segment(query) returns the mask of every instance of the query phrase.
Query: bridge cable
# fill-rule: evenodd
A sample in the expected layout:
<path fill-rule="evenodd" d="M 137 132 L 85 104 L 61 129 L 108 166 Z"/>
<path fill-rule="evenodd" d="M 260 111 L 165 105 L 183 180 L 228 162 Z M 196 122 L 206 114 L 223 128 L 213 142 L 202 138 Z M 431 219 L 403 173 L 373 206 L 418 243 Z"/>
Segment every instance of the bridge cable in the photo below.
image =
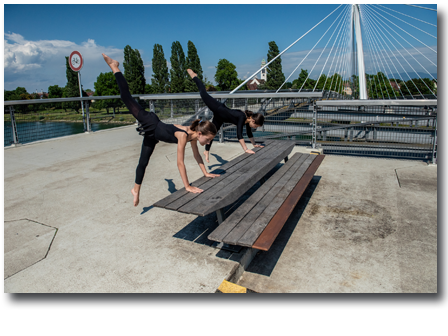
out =
<path fill-rule="evenodd" d="M 437 37 L 411 24 L 391 14 L 387 12 L 380 8 L 378 8 L 378 9 L 395 18 L 403 22 L 420 31 L 436 39 L 437 39 Z M 375 6 L 374 8 L 376 8 Z M 372 6 L 373 8 L 373 5 Z"/>
<path fill-rule="evenodd" d="M 343 41 L 343 37 L 341 34 L 341 38 L 336 49 L 337 50 L 339 49 L 339 55 L 337 56 L 338 58 L 335 65 L 335 69 L 333 74 L 331 77 L 330 88 L 329 90 L 330 92 L 333 85 L 333 81 L 336 76 L 336 68 L 338 67 L 339 61 L 341 57 L 342 48 L 342 46 L 340 50 L 339 47 L 340 43 Z M 331 60 L 331 64 L 330 69 L 328 73 L 330 73 L 333 66 L 333 62 L 336 57 L 336 53 L 338 53 L 338 51 L 337 51 L 336 51 L 332 61 Z M 348 15 L 346 19 L 348 21 L 346 22 L 352 21 L 348 18 L 350 17 Z M 335 84 L 336 86 L 336 81 Z M 343 43 L 342 45 L 344 45 Z"/>
<path fill-rule="evenodd" d="M 264 66 L 257 71 L 252 75 L 236 88 L 228 94 L 232 94 L 245 84 L 247 82 L 260 72 L 270 64 L 284 53 L 294 45 L 320 24 L 336 11 L 340 7 L 343 5 L 341 4 L 334 10 L 318 23 L 288 47 L 285 49 L 270 61 Z"/>
<path fill-rule="evenodd" d="M 322 36 L 308 53 L 305 57 L 294 70 L 288 78 L 293 74 L 302 63 L 314 49 L 317 45 L 327 33 L 339 17 L 342 13 L 343 15 L 343 11 L 341 11 L 341 12 L 337 18 L 336 19 Z M 310 72 L 299 90 L 299 92 L 300 92 L 308 79 L 311 72 Z M 283 82 L 282 87 L 284 84 Z M 341 21 L 343 20 L 342 18 Z M 339 24 L 338 25 L 339 27 Z M 314 70 L 314 67 L 313 68 Z"/>
<path fill-rule="evenodd" d="M 437 12 L 437 10 L 429 8 L 419 6 L 408 4 L 405 5 L 415 7 L 428 10 L 435 11 Z"/>
<path fill-rule="evenodd" d="M 401 66 L 403 70 L 410 79 L 411 77 L 407 72 L 403 65 L 397 58 L 395 54 L 391 49 L 389 45 L 388 46 L 388 47 L 392 55 L 395 59 L 397 63 Z M 393 63 L 397 73 L 406 87 L 409 92 L 411 92 L 403 78 L 400 73 L 396 68 L 394 63 Z M 395 47 L 395 48 L 398 52 L 404 58 L 396 47 L 385 34 L 383 31 L 379 30 L 379 32 L 381 32 L 389 42 L 391 45 Z M 367 21 L 370 22 L 370 15 L 367 13 L 363 15 L 365 16 Z M 412 98 L 413 100 L 414 98 L 411 94 Z"/>
<path fill-rule="evenodd" d="M 381 59 L 378 45 L 375 40 L 375 36 L 368 25 L 366 23 L 365 25 L 366 29 L 364 30 L 367 32 L 369 40 L 371 45 L 371 49 L 375 55 L 374 54 L 374 58 L 377 62 L 378 63 L 378 58 L 381 63 L 384 72 L 386 76 L 386 77 L 390 78 Z M 379 78 L 380 76 L 382 80 L 388 97 L 391 99 L 390 94 L 389 96 L 388 88 L 383 76 L 381 76 L 382 71 L 381 73 L 380 71 L 376 73 Z M 396 94 L 395 93 L 389 82 L 389 86 L 390 86 L 394 94 Z M 381 68 L 378 64 L 378 69 L 382 69 Z M 382 91 L 381 85 L 380 83 L 380 87 Z M 396 95 L 394 99 L 397 99 Z"/>
<path fill-rule="evenodd" d="M 369 22 L 369 20 L 374 21 L 372 20 L 373 16 L 367 10 L 369 8 L 362 6 L 365 8 L 366 8 L 365 14 L 366 20 L 366 22 Z M 421 93 L 418 89 L 418 88 L 412 80 L 411 76 L 410 76 L 404 68 L 402 65 L 403 69 L 408 76 L 409 78 L 412 82 L 417 90 L 421 95 Z M 395 45 L 395 48 L 405 60 L 407 63 L 407 61 L 404 57 L 396 47 Z M 408 65 L 412 67 L 408 62 Z M 411 96 L 413 97 L 412 93 Z M 377 25 L 376 25 L 377 27 L 379 26 Z M 368 17 L 368 21 L 367 19 Z M 410 90 L 409 91 L 410 93 Z"/>
<path fill-rule="evenodd" d="M 385 60 L 391 74 L 393 77 L 393 72 L 390 68 L 389 63 L 391 63 L 395 69 L 395 70 L 399 77 L 400 75 L 400 74 L 394 63 L 387 52 L 384 46 L 385 44 L 389 49 L 392 54 L 392 51 L 387 43 L 385 43 L 384 39 L 383 38 L 380 34 L 377 35 L 381 38 L 382 42 L 380 40 L 381 45 L 383 48 L 384 52 L 387 56 L 389 58 L 389 62 L 388 62 Z M 369 30 L 372 30 L 370 20 L 367 15 L 366 18 L 365 23 Z M 406 99 L 400 87 L 397 82 L 398 91 L 399 90 L 404 99 Z M 404 82 L 404 81 L 402 78 L 401 80 Z M 383 41 L 384 43 L 384 44 L 382 43 Z M 396 79 L 395 82 L 396 84 Z"/>
<path fill-rule="evenodd" d="M 394 31 L 396 34 L 404 40 L 412 47 L 424 57 L 432 64 L 436 67 L 438 66 L 427 57 L 423 54 L 409 42 L 405 39 L 399 34 L 395 31 Z M 414 58 L 414 60 L 420 64 L 420 66 L 426 70 L 430 75 L 432 78 L 432 76 L 417 60 L 408 52 L 410 56 Z M 407 51 L 407 49 L 406 49 L 394 38 L 400 45 L 401 47 Z M 379 20 L 384 23 L 384 21 L 380 19 Z M 391 36 L 393 35 L 389 33 Z M 373 15 L 370 16 L 374 17 Z M 371 9 L 369 8 L 368 8 L 369 10 Z M 434 80 L 434 77 L 433 78 Z"/>
<path fill-rule="evenodd" d="M 326 34 L 331 27 L 333 26 L 336 21 L 341 15 L 343 12 L 342 10 L 341 12 L 338 16 L 333 22 L 327 30 L 313 47 L 308 53 L 297 66 L 291 73 L 281 86 L 279 88 L 276 92 L 277 93 L 295 72 L 298 68 L 308 56 L 314 49 L 317 45 L 322 39 Z M 302 89 L 298 90 L 301 91 L 301 90 Z M 334 31 L 333 32 L 334 34 Z M 305 81 L 306 83 L 306 80 Z"/>
<path fill-rule="evenodd" d="M 397 13 L 411 18 L 424 23 L 432 26 L 436 27 L 438 26 L 431 23 L 418 19 L 408 15 L 394 10 L 390 8 L 386 7 L 382 5 L 377 5 L 387 9 L 388 10 L 392 11 Z"/>
<path fill-rule="evenodd" d="M 341 59 L 340 72 L 341 78 L 339 84 L 339 80 L 338 78 L 338 83 L 336 85 L 336 92 L 342 91 L 340 93 L 341 95 L 343 91 L 342 87 L 343 85 L 345 72 L 348 61 L 348 52 L 350 39 L 350 35 L 349 32 L 351 32 L 350 26 L 352 23 L 351 16 L 350 19 L 347 23 L 347 27 L 345 37 L 345 44 L 344 48 L 341 53 Z"/>
<path fill-rule="evenodd" d="M 400 27 L 385 17 L 379 13 L 376 12 L 374 8 L 371 8 L 371 6 L 365 5 L 368 8 L 372 11 L 376 13 L 378 15 L 382 17 L 391 23 L 398 28 L 403 31 L 410 36 L 437 54 L 437 51 L 436 51 L 418 39 L 414 36 L 412 35 L 404 29 Z M 408 43 L 410 44 L 409 41 Z"/>
<path fill-rule="evenodd" d="M 336 55 L 337 51 L 336 51 L 339 47 L 339 46 L 341 39 L 339 39 L 339 36 L 342 30 L 341 28 L 338 33 L 334 41 L 331 49 L 326 61 L 324 65 L 324 69 L 326 65 L 326 64 L 332 53 L 336 43 L 336 41 L 339 41 L 335 51 L 335 55 Z M 333 66 L 334 61 L 336 56 L 332 56 L 332 61 L 330 67 L 328 71 L 328 75 L 329 75 Z M 324 84 L 323 88 L 325 91 L 326 84 L 328 80 L 329 76 L 327 76 Z M 331 91 L 332 81 L 330 85 L 329 91 Z"/>
<path fill-rule="evenodd" d="M 343 20 L 341 19 L 335 29 L 334 29 L 332 34 L 327 42 L 315 64 L 313 67 L 313 69 L 318 62 L 322 55 L 325 51 L 334 34 L 339 27 Z M 324 65 L 313 89 L 313 93 L 314 92 L 322 75 L 324 69 L 326 65 L 328 59 L 331 53 L 331 50 L 330 53 L 327 57 L 327 59 Z M 346 8 L 348 9 L 352 8 L 350 7 L 352 6 L 348 7 Z M 326 88 L 324 87 L 323 86 L 322 91 Z M 336 42 L 336 39 L 335 40 Z"/>
<path fill-rule="evenodd" d="M 404 46 L 399 42 L 386 30 L 397 42 L 419 65 L 435 80 L 435 79 L 429 72 L 426 68 L 425 69 L 422 64 L 415 59 L 412 54 L 410 54 L 408 50 L 404 48 Z M 407 63 L 417 75 L 423 82 L 428 89 L 434 94 L 434 93 L 427 85 L 423 80 L 418 73 L 406 59 L 396 47 L 395 47 L 400 54 Z M 398 32 L 397 34 L 399 35 Z M 435 66 L 437 67 L 436 64 Z M 409 74 L 408 76 L 410 77 Z M 418 89 L 417 90 L 420 92 Z M 384 27 L 383 28 L 384 30 Z M 414 48 L 415 50 L 415 47 Z M 412 78 L 411 79 L 412 81 Z M 414 84 L 415 86 L 415 83 Z"/>

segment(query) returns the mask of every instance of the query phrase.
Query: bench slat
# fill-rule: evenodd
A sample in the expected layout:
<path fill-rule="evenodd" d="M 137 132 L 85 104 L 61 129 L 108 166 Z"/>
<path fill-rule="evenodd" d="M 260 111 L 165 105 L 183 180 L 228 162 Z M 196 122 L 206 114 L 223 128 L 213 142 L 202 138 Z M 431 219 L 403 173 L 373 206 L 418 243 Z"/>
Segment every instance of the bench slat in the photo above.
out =
<path fill-rule="evenodd" d="M 225 220 L 225 222 L 218 226 L 214 231 L 209 234 L 208 239 L 215 241 L 222 242 L 224 237 L 228 235 L 233 228 L 242 220 L 253 207 L 257 205 L 257 204 L 274 185 L 290 168 L 303 154 L 296 153 L 282 167 L 263 184 L 259 188 L 254 194 L 253 194 L 239 207 Z"/>
<path fill-rule="evenodd" d="M 302 177 L 308 168 L 311 163 L 316 157 L 315 155 L 310 155 L 298 170 L 291 178 L 288 182 L 276 196 L 270 204 L 240 239 L 238 240 L 237 245 L 243 246 L 247 246 L 251 247 L 270 221 Z"/>
<path fill-rule="evenodd" d="M 215 188 L 222 187 L 226 180 L 230 179 L 232 181 L 240 175 L 231 177 L 242 167 L 249 165 L 253 165 L 255 159 L 255 155 L 245 153 L 245 160 L 241 160 L 236 164 L 228 168 L 225 173 L 218 177 L 214 178 L 209 178 L 207 181 L 199 187 L 204 190 L 201 194 L 197 194 L 186 192 L 186 194 L 174 201 L 169 204 L 165 205 L 165 208 L 178 211 L 190 213 L 188 208 L 195 210 L 196 205 L 201 203 L 208 198 L 211 197 L 209 189 L 213 188 L 212 194 L 216 193 Z M 279 145 L 281 144 L 277 143 L 267 147 L 264 151 L 261 151 L 259 155 L 262 156 L 268 155 L 272 152 L 275 151 Z M 180 209 L 197 199 L 197 201 L 189 207 L 186 207 L 181 210 Z"/>
<path fill-rule="evenodd" d="M 294 209 L 310 182 L 325 156 L 326 155 L 318 155 L 294 189 L 271 220 L 268 225 L 254 243 L 252 247 L 256 249 L 267 251 L 271 246 Z"/>
<path fill-rule="evenodd" d="M 295 144 L 290 142 L 289 144 L 282 144 L 273 151 L 267 152 L 263 155 L 260 155 L 258 159 L 254 161 L 250 164 L 245 166 L 237 172 L 240 176 L 230 182 L 223 181 L 222 190 L 216 187 L 210 190 L 186 205 L 186 206 L 178 209 L 179 211 L 191 213 L 203 216 L 222 208 L 234 202 L 246 191 L 250 188 L 263 176 L 267 173 L 285 157 L 290 153 Z"/>
<path fill-rule="evenodd" d="M 228 244 L 236 245 L 239 241 L 246 233 L 269 206 L 275 198 L 296 172 L 304 163 L 309 157 L 309 154 L 303 154 L 278 181 L 273 186 L 269 191 L 260 201 L 242 220 L 222 241 Z"/>
<path fill-rule="evenodd" d="M 152 206 L 166 208 L 167 205 L 188 194 L 193 194 L 186 191 L 184 187 L 177 191 L 158 201 Z M 219 174 L 224 171 L 229 169 L 233 166 L 246 159 L 250 158 L 251 154 L 243 153 L 241 155 L 217 168 L 212 171 L 211 173 Z M 212 180 L 212 178 L 208 178 L 204 176 L 191 183 L 192 186 L 199 187 L 208 181 Z M 261 148 L 258 147 L 253 149 L 255 152 L 259 151 Z"/>

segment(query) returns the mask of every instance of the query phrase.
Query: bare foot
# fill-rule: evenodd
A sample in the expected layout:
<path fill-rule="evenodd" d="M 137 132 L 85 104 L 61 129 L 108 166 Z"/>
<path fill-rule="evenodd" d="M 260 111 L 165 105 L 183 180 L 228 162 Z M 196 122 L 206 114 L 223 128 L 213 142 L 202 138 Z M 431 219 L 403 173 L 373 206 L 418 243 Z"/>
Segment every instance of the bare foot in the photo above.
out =
<path fill-rule="evenodd" d="M 209 163 L 209 151 L 204 151 L 204 155 L 207 162 Z"/>
<path fill-rule="evenodd" d="M 197 77 L 197 74 L 192 71 L 191 69 L 187 69 L 187 71 L 191 78 Z"/>
<path fill-rule="evenodd" d="M 137 206 L 139 203 L 139 192 L 137 192 L 133 189 L 135 188 L 131 189 L 131 193 L 133 194 L 134 198 L 134 206 Z"/>
<path fill-rule="evenodd" d="M 102 52 L 103 57 L 106 62 L 111 68 L 114 72 L 120 71 L 119 70 L 119 62 L 115 60 L 114 60 L 108 56 L 103 53 Z"/>

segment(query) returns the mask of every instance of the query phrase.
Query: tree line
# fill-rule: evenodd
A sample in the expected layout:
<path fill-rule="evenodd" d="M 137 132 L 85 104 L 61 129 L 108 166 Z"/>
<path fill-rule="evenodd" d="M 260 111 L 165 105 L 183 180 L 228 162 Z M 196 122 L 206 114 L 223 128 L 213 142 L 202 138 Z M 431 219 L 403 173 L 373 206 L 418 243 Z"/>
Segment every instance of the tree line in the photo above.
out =
<path fill-rule="evenodd" d="M 153 72 L 150 84 L 145 81 L 145 68 L 139 51 L 128 45 L 124 48 L 123 74 L 129 85 L 131 94 L 145 94 L 197 92 L 197 87 L 186 71 L 189 67 L 195 72 L 209 91 L 231 91 L 240 85 L 244 81 L 238 77 L 235 65 L 226 59 L 220 59 L 216 67 L 214 78 L 217 85 L 213 85 L 204 75 L 197 49 L 192 41 L 188 41 L 186 56 L 179 41 L 174 41 L 171 47 L 170 68 L 169 70 L 162 46 L 155 43 L 153 50 L 152 66 Z M 355 98 L 357 97 L 359 78 L 354 75 L 348 80 L 344 80 L 340 74 L 336 73 L 331 76 L 322 75 L 316 80 L 308 77 L 308 70 L 301 69 L 299 76 L 291 82 L 284 83 L 285 79 L 282 69 L 281 57 L 277 57 L 267 68 L 267 81 L 257 87 L 261 90 L 294 89 L 311 90 L 329 90 L 345 94 L 345 87 L 350 87 Z M 388 79 L 382 72 L 372 75 L 366 74 L 369 98 L 395 98 L 395 96 L 429 94 L 436 89 L 434 82 L 427 78 L 410 80 L 405 82 L 398 79 Z M 80 93 L 77 75 L 70 67 L 66 56 L 66 71 L 67 83 L 65 87 L 55 85 L 48 87 L 48 98 L 79 97 Z M 94 86 L 94 96 L 111 96 L 120 94 L 113 72 L 99 73 Z M 4 90 L 4 100 L 11 100 L 35 99 L 40 98 L 38 94 L 26 92 L 26 88 L 18 87 L 11 91 Z M 124 106 L 119 98 L 109 100 L 96 100 L 94 107 L 99 109 Z M 268 63 L 279 54 L 279 49 L 275 41 L 270 41 L 267 57 Z M 58 107 L 74 109 L 78 112 L 80 108 L 79 102 L 59 103 Z M 87 92 L 92 91 L 82 89 L 83 96 L 88 96 Z M 247 86 L 243 85 L 239 90 L 247 90 Z M 40 109 L 36 103 L 32 110 Z M 392 87 L 391 82 L 399 84 Z"/>

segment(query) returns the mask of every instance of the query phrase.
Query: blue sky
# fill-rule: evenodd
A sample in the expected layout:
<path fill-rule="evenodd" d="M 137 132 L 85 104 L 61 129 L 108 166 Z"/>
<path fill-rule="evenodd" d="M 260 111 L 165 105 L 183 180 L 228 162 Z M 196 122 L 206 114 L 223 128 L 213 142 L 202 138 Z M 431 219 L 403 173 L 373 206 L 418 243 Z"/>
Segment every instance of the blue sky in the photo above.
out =
<path fill-rule="evenodd" d="M 186 55 L 188 39 L 192 41 L 197 49 L 205 75 L 212 83 L 218 60 L 224 58 L 236 65 L 239 78 L 245 79 L 259 69 L 262 59 L 266 57 L 269 41 L 275 41 L 281 51 L 286 48 L 339 6 L 335 4 L 295 5 L 250 4 L 246 5 L 223 4 L 219 5 L 190 4 L 186 5 L 85 5 L 4 5 L 4 89 L 11 90 L 23 85 L 28 92 L 47 91 L 49 85 L 66 86 L 65 59 L 74 49 L 80 51 L 86 61 L 81 73 L 83 89 L 91 89 L 99 73 L 110 71 L 101 56 L 102 51 L 122 62 L 124 46 L 128 45 L 140 51 L 144 62 L 146 82 L 151 83 L 153 47 L 156 43 L 162 45 L 168 64 L 171 53 L 171 46 L 174 41 L 180 41 Z M 287 78 L 324 33 L 328 30 L 326 35 L 291 77 L 290 81 L 297 78 L 301 68 L 310 70 L 323 50 L 321 58 L 311 77 L 317 78 L 330 48 L 334 42 L 336 52 L 337 15 L 343 13 L 341 8 L 295 45 L 282 56 L 283 70 Z M 437 25 L 437 13 L 408 6 L 384 4 L 389 8 Z M 437 29 L 406 18 L 399 14 L 393 14 L 436 35 Z M 417 31 L 414 36 L 436 49 L 437 41 Z M 437 64 L 437 56 L 415 41 L 415 46 Z M 422 57 L 420 62 L 432 75 L 438 70 Z M 406 45 L 398 49 L 405 50 L 412 48 Z M 424 4 L 428 8 L 437 8 L 437 6 Z M 328 39 L 335 30 L 333 41 Z M 377 6 L 376 11 L 381 14 L 381 9 Z M 323 48 L 328 41 L 328 48 Z M 334 21 L 333 28 L 329 28 Z"/>

